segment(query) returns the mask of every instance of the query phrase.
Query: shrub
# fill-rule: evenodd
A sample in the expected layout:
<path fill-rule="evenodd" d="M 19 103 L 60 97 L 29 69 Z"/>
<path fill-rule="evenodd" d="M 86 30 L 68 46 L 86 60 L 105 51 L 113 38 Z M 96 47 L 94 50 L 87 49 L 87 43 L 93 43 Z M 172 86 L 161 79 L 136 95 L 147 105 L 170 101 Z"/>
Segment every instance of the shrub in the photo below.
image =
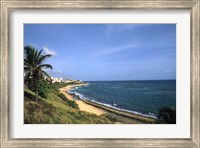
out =
<path fill-rule="evenodd" d="M 67 102 L 68 105 L 75 109 L 79 109 L 78 105 L 75 101 L 67 99 L 65 95 L 61 93 L 60 92 L 58 96 L 64 101 Z"/>
<path fill-rule="evenodd" d="M 112 116 L 108 114 L 106 114 L 105 117 L 109 119 L 109 120 L 113 122 L 117 122 L 118 121 L 117 118 Z"/>
<path fill-rule="evenodd" d="M 50 84 L 47 84 L 49 83 L 45 80 L 40 80 L 39 83 L 38 91 L 40 91 L 38 93 L 41 97 L 46 98 L 48 97 L 48 94 L 50 90 Z"/>
<path fill-rule="evenodd" d="M 67 99 L 65 95 L 61 93 L 59 93 L 58 96 L 64 101 L 68 100 Z"/>
<path fill-rule="evenodd" d="M 38 81 L 38 92 L 39 96 L 41 96 L 43 98 L 47 98 L 48 97 L 48 93 L 49 93 L 51 87 L 46 80 L 41 79 L 41 80 Z M 30 79 L 28 83 L 28 88 L 31 90 L 35 92 L 35 89 L 34 84 L 32 79 Z"/>

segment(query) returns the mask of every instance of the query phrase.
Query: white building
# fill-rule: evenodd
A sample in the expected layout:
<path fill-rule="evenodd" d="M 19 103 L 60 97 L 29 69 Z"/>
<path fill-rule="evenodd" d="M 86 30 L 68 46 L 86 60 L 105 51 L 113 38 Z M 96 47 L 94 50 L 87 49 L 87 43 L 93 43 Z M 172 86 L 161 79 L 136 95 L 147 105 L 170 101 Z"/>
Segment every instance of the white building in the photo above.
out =
<path fill-rule="evenodd" d="M 64 79 L 60 77 L 61 78 L 57 78 L 51 77 L 52 84 L 53 83 L 58 82 L 71 83 L 82 83 L 82 81 L 80 80 Z"/>
<path fill-rule="evenodd" d="M 63 82 L 63 78 L 59 77 L 61 78 L 57 78 L 51 77 L 52 83 L 59 82 Z"/>

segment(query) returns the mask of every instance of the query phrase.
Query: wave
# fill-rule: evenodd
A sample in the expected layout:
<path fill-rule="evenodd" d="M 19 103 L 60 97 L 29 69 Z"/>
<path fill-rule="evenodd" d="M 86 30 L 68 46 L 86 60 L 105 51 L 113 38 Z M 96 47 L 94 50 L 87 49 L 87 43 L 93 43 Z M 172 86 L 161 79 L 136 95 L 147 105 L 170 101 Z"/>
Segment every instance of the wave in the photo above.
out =
<path fill-rule="evenodd" d="M 126 109 L 119 108 L 115 106 L 109 104 L 103 103 L 93 100 L 88 100 L 94 103 L 99 104 L 104 106 L 109 107 L 116 110 L 126 112 L 135 114 L 146 117 L 156 118 L 155 114 L 152 113 L 146 114 L 140 112 L 128 110 Z"/>
<path fill-rule="evenodd" d="M 108 107 L 116 110 L 125 112 L 134 114 L 146 117 L 150 117 L 156 119 L 156 115 L 154 113 L 150 113 L 150 112 L 147 114 L 142 113 L 140 112 L 129 110 L 116 107 L 117 105 L 117 103 L 113 103 L 113 105 L 100 102 L 93 99 L 87 97 L 80 93 L 73 90 L 68 90 L 67 92 L 71 94 L 72 95 L 77 96 L 75 97 L 81 100 L 84 100 L 89 101 L 93 103 Z"/>
<path fill-rule="evenodd" d="M 72 90 L 68 90 L 67 92 L 71 94 L 72 95 L 74 95 L 78 97 L 76 98 L 88 100 L 88 98 L 87 98 L 83 95 L 77 92 Z"/>

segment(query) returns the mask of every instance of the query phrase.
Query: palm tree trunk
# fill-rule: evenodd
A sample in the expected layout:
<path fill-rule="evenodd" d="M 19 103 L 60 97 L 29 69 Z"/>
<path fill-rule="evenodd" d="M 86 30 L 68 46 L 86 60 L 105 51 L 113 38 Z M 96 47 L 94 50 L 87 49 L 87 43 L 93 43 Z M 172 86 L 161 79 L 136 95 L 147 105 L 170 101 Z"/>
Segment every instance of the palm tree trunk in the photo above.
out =
<path fill-rule="evenodd" d="M 38 90 L 36 90 L 36 102 L 37 102 L 39 97 L 38 96 Z"/>
<path fill-rule="evenodd" d="M 38 80 L 36 78 L 35 82 L 35 86 L 36 96 L 36 102 L 37 102 L 39 97 L 38 94 Z"/>

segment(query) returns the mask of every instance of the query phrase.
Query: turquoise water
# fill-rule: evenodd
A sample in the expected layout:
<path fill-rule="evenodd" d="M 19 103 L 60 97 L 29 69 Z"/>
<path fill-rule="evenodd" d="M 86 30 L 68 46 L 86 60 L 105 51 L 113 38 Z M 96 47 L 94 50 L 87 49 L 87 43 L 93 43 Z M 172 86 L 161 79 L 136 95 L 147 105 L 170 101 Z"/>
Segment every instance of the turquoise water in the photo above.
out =
<path fill-rule="evenodd" d="M 74 88 L 74 89 L 68 92 L 76 95 L 80 97 L 79 98 L 88 100 L 114 108 L 131 112 L 144 115 L 146 116 L 150 116 L 155 117 L 158 111 L 161 106 L 168 106 L 175 107 L 176 105 L 176 80 L 145 80 L 141 81 L 105 81 L 87 82 L 88 84 L 87 86 L 83 86 Z"/>

